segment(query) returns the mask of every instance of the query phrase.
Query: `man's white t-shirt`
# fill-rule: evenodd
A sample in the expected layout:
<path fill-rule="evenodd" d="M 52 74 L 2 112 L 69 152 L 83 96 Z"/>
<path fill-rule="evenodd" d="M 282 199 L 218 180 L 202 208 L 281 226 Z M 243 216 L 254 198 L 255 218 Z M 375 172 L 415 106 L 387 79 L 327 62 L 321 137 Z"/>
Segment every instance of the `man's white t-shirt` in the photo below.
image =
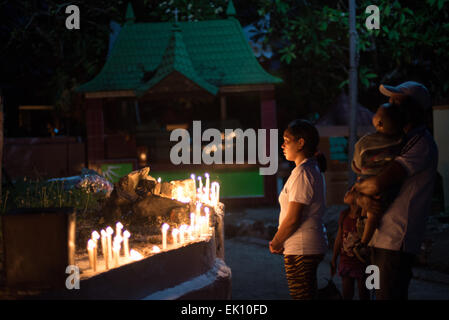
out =
<path fill-rule="evenodd" d="M 292 170 L 291 174 L 279 196 L 279 201 L 281 209 L 279 220 L 279 227 L 286 216 L 289 202 L 298 202 L 305 205 L 302 215 L 299 228 L 284 242 L 284 255 L 301 255 L 324 254 L 327 249 L 327 239 L 323 222 L 323 216 L 325 209 L 325 186 L 323 177 L 314 158 L 309 158 L 302 162 Z"/>
<path fill-rule="evenodd" d="M 402 184 L 398 195 L 383 215 L 369 245 L 379 248 L 397 251 L 402 250 L 409 253 L 418 254 L 425 230 L 426 219 L 431 211 L 431 204 L 437 169 L 438 159 L 438 149 L 432 136 L 423 126 L 412 131 L 408 134 L 410 147 L 407 151 L 394 159 L 403 166 L 407 173 L 407 177 Z"/>

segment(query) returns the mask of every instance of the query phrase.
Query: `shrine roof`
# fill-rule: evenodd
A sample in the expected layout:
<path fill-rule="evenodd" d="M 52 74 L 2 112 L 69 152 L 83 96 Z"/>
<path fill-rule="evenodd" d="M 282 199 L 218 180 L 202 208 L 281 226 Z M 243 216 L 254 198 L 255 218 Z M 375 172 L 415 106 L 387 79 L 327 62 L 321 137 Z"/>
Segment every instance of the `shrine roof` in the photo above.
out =
<path fill-rule="evenodd" d="M 131 90 L 138 96 L 142 95 L 170 74 L 176 71 L 211 94 L 216 95 L 220 86 L 227 86 L 261 84 L 273 84 L 283 82 L 278 78 L 273 76 L 264 70 L 257 60 L 244 34 L 240 22 L 231 15 L 236 13 L 228 8 L 228 19 L 189 22 L 135 23 L 132 9 L 128 7 L 126 18 L 126 22 L 121 30 L 106 62 L 99 74 L 88 82 L 80 86 L 76 91 L 85 93 L 90 92 Z"/>

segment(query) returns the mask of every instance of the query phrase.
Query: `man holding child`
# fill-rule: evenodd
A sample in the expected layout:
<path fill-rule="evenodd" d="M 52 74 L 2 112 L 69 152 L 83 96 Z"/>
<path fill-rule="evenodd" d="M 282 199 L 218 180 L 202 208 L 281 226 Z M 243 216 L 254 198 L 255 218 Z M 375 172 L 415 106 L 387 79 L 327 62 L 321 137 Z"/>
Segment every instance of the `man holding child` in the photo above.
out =
<path fill-rule="evenodd" d="M 395 87 L 380 85 L 380 92 L 389 97 L 389 102 L 399 107 L 404 117 L 403 131 L 405 135 L 403 145 L 399 153 L 378 175 L 367 178 L 355 184 L 355 188 L 361 195 L 357 201 L 358 205 L 370 212 L 378 215 L 378 225 L 368 245 L 372 247 L 371 264 L 378 266 L 380 273 L 380 287 L 376 292 L 376 300 L 407 299 L 408 295 L 408 288 L 412 275 L 412 266 L 415 255 L 419 253 L 420 246 L 424 235 L 426 218 L 431 210 L 431 201 L 436 175 L 438 156 L 438 149 L 432 136 L 425 126 L 426 113 L 430 110 L 431 105 L 429 91 L 421 84 L 412 81 L 408 81 Z M 374 197 L 391 187 L 400 184 L 399 193 L 385 211 L 381 203 Z"/>

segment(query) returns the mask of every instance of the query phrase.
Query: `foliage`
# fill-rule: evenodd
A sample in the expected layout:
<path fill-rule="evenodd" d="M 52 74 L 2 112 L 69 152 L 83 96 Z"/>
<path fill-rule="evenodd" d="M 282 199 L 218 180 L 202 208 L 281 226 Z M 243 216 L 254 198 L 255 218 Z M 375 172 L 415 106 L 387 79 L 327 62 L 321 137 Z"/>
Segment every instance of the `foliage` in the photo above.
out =
<path fill-rule="evenodd" d="M 33 97 L 34 104 L 41 98 L 44 103 L 52 103 L 63 113 L 69 112 L 72 101 L 74 89 L 80 84 L 89 80 L 99 72 L 105 60 L 108 49 L 108 40 L 110 31 L 109 24 L 111 20 L 122 21 L 122 1 L 116 0 L 105 0 L 95 1 L 81 0 L 66 2 L 46 0 L 37 1 L 19 0 L 17 1 L 4 1 L 0 3 L 0 18 L 2 22 L 0 29 L 0 67 L 2 71 L 0 82 L 12 86 L 21 88 L 24 93 Z M 80 8 L 80 30 L 68 30 L 65 23 L 69 14 L 65 13 L 65 8 L 72 3 Z M 52 101 L 46 100 L 49 95 Z"/>
<path fill-rule="evenodd" d="M 105 61 L 109 43 L 110 21 L 123 22 L 128 0 L 103 0 L 97 1 L 79 0 L 63 3 L 56 0 L 18 1 L 0 1 L 0 43 L 0 83 L 20 88 L 25 95 L 33 94 L 33 102 L 38 103 L 40 97 L 52 96 L 52 101 L 42 103 L 53 103 L 63 112 L 69 112 L 73 97 L 74 88 L 98 74 Z M 261 38 L 274 49 L 275 57 L 282 64 L 278 75 L 284 79 L 284 84 L 280 86 L 279 105 L 301 110 L 304 115 L 324 112 L 327 107 L 347 85 L 349 64 L 348 9 L 346 0 L 299 1 L 295 0 L 233 0 L 238 18 L 242 24 L 255 23 L 262 17 L 270 16 L 270 23 L 267 30 L 260 25 L 260 32 L 255 38 Z M 430 88 L 436 102 L 448 95 L 449 87 L 448 68 L 449 42 L 449 0 L 431 0 L 412 2 L 400 2 L 396 0 L 359 0 L 357 11 L 357 21 L 359 64 L 359 97 L 371 103 L 370 94 L 377 93 L 378 83 L 394 84 L 409 79 L 421 81 Z M 137 21 L 174 21 L 174 9 L 179 10 L 178 21 L 192 21 L 208 19 L 225 18 L 228 0 L 133 0 L 132 4 Z M 65 26 L 65 7 L 70 4 L 78 5 L 81 13 L 81 30 L 67 30 Z M 365 8 L 373 3 L 380 8 L 380 30 L 368 31 L 365 26 L 367 15 Z"/>
<path fill-rule="evenodd" d="M 220 18 L 224 16 L 226 11 L 228 0 L 219 0 L 215 1 L 207 0 L 198 0 L 194 1 L 190 0 L 174 0 L 158 1 L 144 0 L 144 4 L 151 9 L 149 12 L 150 17 L 159 21 L 174 21 L 176 8 L 178 12 L 178 21 L 197 21 Z"/>
<path fill-rule="evenodd" d="M 99 192 L 95 193 L 89 188 L 73 188 L 66 190 L 64 186 L 64 182 L 55 181 L 51 182 L 35 180 L 31 180 L 24 178 L 23 180 L 19 180 L 15 183 L 13 188 L 6 189 L 2 196 L 1 206 L 1 212 L 4 213 L 11 209 L 26 208 L 51 208 L 72 207 L 76 208 L 79 212 L 83 213 L 100 210 L 102 202 L 105 198 L 105 194 Z"/>
<path fill-rule="evenodd" d="M 394 84 L 410 79 L 420 81 L 427 85 L 437 100 L 447 95 L 449 88 L 448 70 L 449 44 L 448 38 L 449 32 L 448 13 L 449 1 L 441 0 L 430 0 L 403 4 L 395 0 L 383 0 L 375 2 L 364 0 L 358 1 L 356 25 L 358 36 L 359 72 L 359 89 L 361 97 L 370 90 L 376 90 L 380 83 L 389 83 Z M 349 57 L 349 34 L 347 1 L 322 1 L 318 2 L 289 0 L 260 0 L 259 17 L 270 14 L 270 27 L 264 36 L 266 41 L 272 44 L 285 72 L 284 78 L 291 79 L 303 94 L 310 96 L 319 101 L 318 105 L 330 103 L 343 87 L 348 85 Z M 373 3 L 380 8 L 380 30 L 367 30 L 365 22 L 368 15 L 364 9 Z"/>

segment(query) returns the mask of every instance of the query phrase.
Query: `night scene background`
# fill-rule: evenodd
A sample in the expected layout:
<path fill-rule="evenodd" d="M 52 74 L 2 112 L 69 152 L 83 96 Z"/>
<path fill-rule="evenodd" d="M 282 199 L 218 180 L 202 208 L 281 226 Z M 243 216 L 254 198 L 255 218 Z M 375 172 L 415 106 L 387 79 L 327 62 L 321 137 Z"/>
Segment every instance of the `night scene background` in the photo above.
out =
<path fill-rule="evenodd" d="M 343 196 L 349 184 L 348 147 L 349 117 L 349 1 L 248 0 L 88 1 L 0 1 L 0 103 L 2 115 L 0 144 L 1 166 L 0 213 L 31 208 L 76 208 L 76 252 L 83 250 L 92 230 L 120 217 L 133 233 L 140 234 L 163 222 L 166 217 L 141 215 L 130 203 L 124 206 L 116 189 L 123 188 L 119 179 L 136 170 L 150 166 L 149 176 L 167 181 L 189 178 L 191 173 L 203 176 L 207 171 L 221 186 L 221 200 L 224 204 L 225 261 L 232 271 L 232 299 L 289 299 L 287 285 L 282 273 L 282 259 L 270 254 L 267 246 L 277 229 L 279 209 L 277 197 L 292 168 L 281 154 L 282 132 L 292 119 L 303 118 L 312 121 L 320 132 L 320 149 L 326 156 L 327 211 L 325 221 L 331 248 L 337 228 L 338 214 L 343 207 Z M 439 148 L 439 172 L 426 232 L 410 288 L 410 299 L 449 299 L 449 157 L 448 153 L 449 101 L 449 0 L 408 1 L 385 0 L 357 1 L 356 17 L 358 78 L 357 105 L 357 136 L 373 131 L 370 117 L 387 98 L 379 93 L 379 84 L 395 85 L 410 80 L 423 83 L 431 93 L 433 110 L 427 121 Z M 170 132 L 178 127 L 191 131 L 194 120 L 201 120 L 202 129 L 279 129 L 278 149 L 279 167 L 274 176 L 259 176 L 258 164 L 173 165 L 170 161 Z M 4 247 L 9 244 L 1 236 L 0 257 L 0 298 L 16 298 L 5 282 Z M 367 7 L 374 4 L 380 9 L 380 29 L 368 30 L 365 24 Z M 77 5 L 80 11 L 80 28 L 69 30 L 66 25 L 68 5 Z M 327 256 L 319 270 L 319 285 L 324 286 L 329 275 Z"/>

